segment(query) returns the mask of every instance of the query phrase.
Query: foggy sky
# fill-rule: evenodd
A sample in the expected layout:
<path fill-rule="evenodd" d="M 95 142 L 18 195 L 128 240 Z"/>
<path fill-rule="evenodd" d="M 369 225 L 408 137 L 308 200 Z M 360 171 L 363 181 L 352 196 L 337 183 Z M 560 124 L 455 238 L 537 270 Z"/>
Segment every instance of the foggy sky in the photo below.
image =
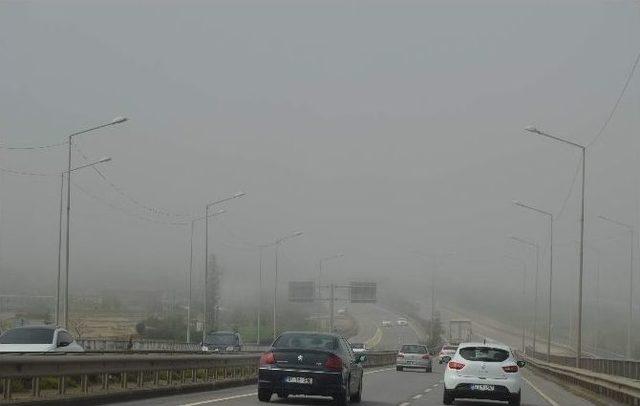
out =
<path fill-rule="evenodd" d="M 124 115 L 131 121 L 77 138 L 78 144 L 93 160 L 109 155 L 114 160 L 99 167 L 110 180 L 143 206 L 201 217 L 206 203 L 243 190 L 248 196 L 224 205 L 227 213 L 211 221 L 211 247 L 224 269 L 226 283 L 252 290 L 257 268 L 256 246 L 301 229 L 305 236 L 286 243 L 281 251 L 283 279 L 314 277 L 319 258 L 342 252 L 346 257 L 327 264 L 327 274 L 335 279 L 384 278 L 419 284 L 429 266 L 410 251 L 458 254 L 441 266 L 443 279 L 476 281 L 513 272 L 512 287 L 518 287 L 517 265 L 500 258 L 506 253 L 523 257 L 533 267 L 531 252 L 505 239 L 512 234 L 548 244 L 545 220 L 511 205 L 514 198 L 559 214 L 580 159 L 576 151 L 522 131 L 529 123 L 582 144 L 591 142 L 609 113 L 640 47 L 640 5 L 631 1 L 443 1 L 335 2 L 331 1 L 123 2 L 32 2 L 0 1 L 0 143 L 7 146 L 43 145 L 63 141 L 67 134 Z M 100 200 L 73 188 L 71 288 L 183 288 L 188 252 L 189 227 L 150 223 L 139 217 L 162 222 L 184 221 L 185 217 L 156 215 L 119 195 L 90 169 L 73 174 L 74 181 Z M 587 164 L 587 238 L 600 246 L 609 292 L 624 288 L 628 248 L 624 231 L 595 219 L 600 214 L 638 225 L 638 141 L 640 79 L 636 76 L 602 137 L 589 149 Z M 5 175 L 0 179 L 0 293 L 47 288 L 53 295 L 57 258 L 59 178 Z M 579 183 L 556 222 L 556 273 L 559 285 L 571 290 L 575 283 Z M 67 165 L 64 147 L 38 151 L 0 151 L 1 168 L 56 174 Z M 202 223 L 196 229 L 194 250 L 197 275 L 202 273 Z M 273 251 L 266 250 L 264 270 L 269 279 L 273 266 Z M 587 276 L 595 265 L 588 252 Z M 75 165 L 85 161 L 74 151 Z"/>

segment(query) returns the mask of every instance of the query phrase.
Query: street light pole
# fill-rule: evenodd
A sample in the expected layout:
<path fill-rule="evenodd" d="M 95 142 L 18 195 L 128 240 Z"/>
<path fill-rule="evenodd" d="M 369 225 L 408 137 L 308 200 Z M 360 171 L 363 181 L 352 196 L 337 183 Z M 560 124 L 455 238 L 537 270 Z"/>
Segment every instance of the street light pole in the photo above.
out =
<path fill-rule="evenodd" d="M 285 241 L 289 239 L 301 236 L 304 234 L 300 231 L 291 234 L 283 237 L 275 241 L 273 244 L 275 247 L 275 265 L 274 280 L 275 278 L 274 287 L 273 314 L 273 339 L 275 340 L 277 336 L 277 302 L 278 280 L 278 253 L 280 245 Z"/>
<path fill-rule="evenodd" d="M 209 234 L 208 230 L 209 222 L 209 211 L 211 207 L 246 195 L 242 192 L 241 192 L 235 194 L 232 196 L 206 204 L 205 209 L 205 214 L 203 218 L 205 222 L 205 236 L 204 259 L 204 282 L 203 305 L 203 319 L 202 342 L 204 344 L 206 336 L 207 318 L 207 312 L 208 308 L 207 304 L 208 294 L 208 256 L 208 249 L 209 245 L 208 242 Z"/>
<path fill-rule="evenodd" d="M 68 144 L 67 181 L 66 231 L 66 245 L 65 268 L 65 288 L 64 321 L 64 327 L 68 329 L 69 327 L 69 274 L 70 252 L 70 220 L 71 198 L 71 183 L 72 161 L 72 143 L 74 137 L 89 132 L 109 126 L 120 124 L 128 120 L 127 118 L 121 117 L 116 117 L 111 122 L 73 133 L 68 136 Z"/>
<path fill-rule="evenodd" d="M 586 146 L 582 145 L 551 135 L 540 130 L 533 126 L 525 127 L 525 131 L 533 133 L 579 148 L 581 152 L 582 176 L 580 218 L 580 240 L 579 259 L 578 282 L 578 304 L 576 354 L 576 367 L 579 368 L 581 364 L 582 346 L 582 330 L 583 308 L 583 293 L 584 247 L 585 204 L 586 155 Z"/>
<path fill-rule="evenodd" d="M 614 220 L 604 216 L 598 216 L 598 218 L 608 222 L 625 228 L 629 231 L 630 237 L 630 253 L 629 286 L 629 296 L 627 320 L 626 354 L 628 359 L 631 359 L 633 354 L 632 343 L 633 306 L 633 284 L 634 280 L 633 275 L 634 239 L 635 232 L 633 226 L 619 221 Z"/>
<path fill-rule="evenodd" d="M 548 217 L 549 219 L 549 248 L 550 252 L 549 275 L 548 301 L 547 338 L 547 361 L 550 362 L 551 356 L 551 344 L 552 322 L 552 304 L 553 272 L 553 227 L 554 217 L 552 213 L 526 204 L 518 201 L 514 201 L 514 204 L 523 208 L 528 209 Z"/>
<path fill-rule="evenodd" d="M 205 217 L 197 217 L 199 218 L 192 219 L 190 223 L 190 238 L 189 249 L 190 253 L 189 260 L 188 287 L 188 296 L 186 332 L 186 342 L 191 343 L 190 331 L 191 323 L 192 294 L 192 284 L 193 262 L 193 242 L 195 223 L 198 221 L 203 219 Z M 225 213 L 225 210 L 219 210 L 209 216 L 210 217 L 214 217 L 220 214 Z"/>
<path fill-rule="evenodd" d="M 510 239 L 514 240 L 521 243 L 535 248 L 536 258 L 536 270 L 534 282 L 534 308 L 533 331 L 533 355 L 535 358 L 536 352 L 537 325 L 537 321 L 538 299 L 538 291 L 539 269 L 539 243 L 533 242 L 517 237 L 511 236 Z"/>
<path fill-rule="evenodd" d="M 340 253 L 335 255 L 323 258 L 319 260 L 318 288 L 318 296 L 320 296 L 322 280 L 323 267 L 323 263 L 343 257 L 344 257 L 344 254 Z M 330 300 L 331 300 L 329 311 L 330 309 L 330 332 L 333 332 L 334 326 L 334 304 L 333 293 Z"/>
<path fill-rule="evenodd" d="M 514 260 L 522 264 L 522 298 L 524 298 L 526 294 L 526 262 L 519 258 L 512 256 L 505 255 L 504 257 L 510 259 Z M 522 324 L 522 352 L 525 353 L 526 349 L 525 343 L 526 333 L 525 313 L 526 306 L 524 300 L 521 300 L 522 306 L 522 315 L 523 319 Z"/>

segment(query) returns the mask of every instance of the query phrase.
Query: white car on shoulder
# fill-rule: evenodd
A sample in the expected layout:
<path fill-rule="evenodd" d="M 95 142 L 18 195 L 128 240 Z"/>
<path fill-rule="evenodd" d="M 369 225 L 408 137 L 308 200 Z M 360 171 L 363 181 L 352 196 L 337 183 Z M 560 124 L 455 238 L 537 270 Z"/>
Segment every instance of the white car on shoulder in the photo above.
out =
<path fill-rule="evenodd" d="M 524 361 L 518 361 L 510 348 L 502 344 L 486 343 L 461 343 L 453 357 L 443 357 L 447 364 L 444 375 L 444 387 L 443 404 L 448 405 L 453 403 L 455 399 L 481 399 L 507 401 L 512 406 L 520 406 L 522 380 L 520 370 L 525 365 Z"/>

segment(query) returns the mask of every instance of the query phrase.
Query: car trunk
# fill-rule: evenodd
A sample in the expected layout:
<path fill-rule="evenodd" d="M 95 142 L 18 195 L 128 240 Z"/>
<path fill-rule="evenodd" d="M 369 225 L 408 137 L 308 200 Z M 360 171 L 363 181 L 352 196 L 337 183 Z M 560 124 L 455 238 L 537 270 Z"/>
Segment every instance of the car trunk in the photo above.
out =
<path fill-rule="evenodd" d="M 403 353 L 404 357 L 404 361 L 409 364 L 414 363 L 420 362 L 424 359 L 421 358 L 427 354 L 407 353 Z"/>
<path fill-rule="evenodd" d="M 332 352 L 323 350 L 309 349 L 298 349 L 294 348 L 280 349 L 277 348 L 273 350 L 276 365 L 281 368 L 296 369 L 319 370 L 325 370 L 325 363 L 330 356 L 334 355 Z"/>
<path fill-rule="evenodd" d="M 477 377 L 487 379 L 505 379 L 505 373 L 502 367 L 504 363 L 502 362 L 467 361 L 463 361 L 466 365 L 460 372 L 461 376 Z"/>

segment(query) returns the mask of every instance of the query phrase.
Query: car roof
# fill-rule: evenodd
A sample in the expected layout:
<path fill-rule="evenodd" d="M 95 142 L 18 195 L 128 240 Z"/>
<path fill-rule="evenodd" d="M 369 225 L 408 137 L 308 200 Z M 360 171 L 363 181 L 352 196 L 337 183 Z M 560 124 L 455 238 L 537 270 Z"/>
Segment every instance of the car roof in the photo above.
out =
<path fill-rule="evenodd" d="M 337 338 L 341 338 L 343 337 L 339 334 L 330 332 L 326 332 L 306 331 L 288 331 L 281 333 L 280 336 L 287 334 L 302 334 L 313 335 L 332 336 Z"/>
<path fill-rule="evenodd" d="M 22 329 L 48 329 L 53 330 L 60 329 L 60 328 L 55 326 L 49 325 L 28 325 L 30 326 L 25 326 L 17 327 L 10 329 L 6 330 L 6 331 Z"/>
<path fill-rule="evenodd" d="M 508 346 L 500 343 L 490 342 L 465 342 L 467 343 L 463 343 L 459 344 L 458 349 L 460 349 L 468 347 L 487 347 L 506 350 L 507 351 L 511 351 L 511 348 Z"/>

